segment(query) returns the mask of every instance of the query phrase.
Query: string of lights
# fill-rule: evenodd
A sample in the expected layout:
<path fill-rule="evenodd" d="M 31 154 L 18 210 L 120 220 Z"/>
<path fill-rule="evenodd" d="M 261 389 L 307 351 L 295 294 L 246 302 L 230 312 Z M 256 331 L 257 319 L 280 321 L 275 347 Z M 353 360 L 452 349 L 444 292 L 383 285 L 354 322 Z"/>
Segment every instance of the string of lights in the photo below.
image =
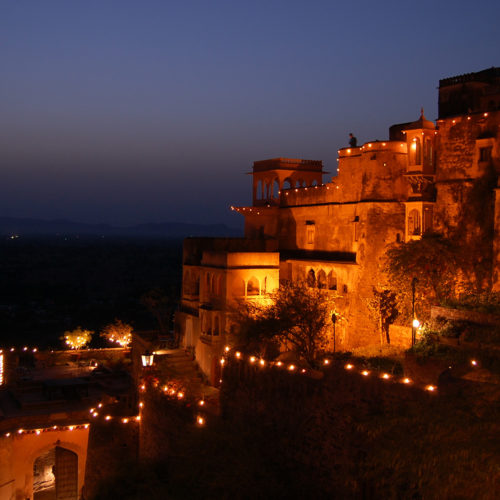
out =
<path fill-rule="evenodd" d="M 162 385 L 155 383 L 151 386 L 160 392 L 159 393 L 173 401 L 179 402 L 190 408 L 196 407 L 199 409 L 195 416 L 195 421 L 198 426 L 203 426 L 206 422 L 206 414 L 200 411 L 205 407 L 206 403 L 205 398 L 194 397 L 187 395 L 185 389 L 176 387 L 178 386 L 174 383 L 169 383 Z M 146 384 L 142 383 L 139 387 L 140 392 L 146 392 Z M 140 400 L 139 405 L 141 411 L 144 407 L 144 402 Z"/>
<path fill-rule="evenodd" d="M 233 358 L 239 361 L 247 361 L 250 365 L 259 366 L 263 368 L 269 368 L 273 367 L 285 370 L 292 373 L 306 374 L 311 371 L 305 368 L 301 368 L 292 363 L 285 363 L 281 361 L 267 361 L 261 358 L 254 356 L 245 356 L 239 351 L 235 351 L 231 352 L 231 348 L 227 345 L 224 349 L 226 354 L 220 359 L 220 363 L 223 367 L 232 353 Z M 401 383 L 408 386 L 413 386 L 432 393 L 438 392 L 436 385 L 428 384 L 423 386 L 415 384 L 409 377 L 398 377 L 385 372 L 380 372 L 372 370 L 367 370 L 363 368 L 357 368 L 353 363 L 348 363 L 343 366 L 346 371 L 359 374 L 364 377 L 377 377 L 383 380 L 390 381 L 394 383 Z M 322 367 L 325 368 L 331 364 L 331 359 L 325 358 L 322 362 Z M 479 365 L 477 360 L 471 358 L 470 363 L 474 368 Z"/>
<path fill-rule="evenodd" d="M 29 429 L 21 428 L 17 429 L 17 430 L 4 433 L 3 437 L 6 438 L 13 437 L 17 435 L 34 435 L 38 436 L 43 433 L 59 431 L 72 431 L 76 430 L 89 429 L 90 425 L 88 422 L 83 424 L 63 425 L 55 425 L 48 427 L 38 427 Z"/>

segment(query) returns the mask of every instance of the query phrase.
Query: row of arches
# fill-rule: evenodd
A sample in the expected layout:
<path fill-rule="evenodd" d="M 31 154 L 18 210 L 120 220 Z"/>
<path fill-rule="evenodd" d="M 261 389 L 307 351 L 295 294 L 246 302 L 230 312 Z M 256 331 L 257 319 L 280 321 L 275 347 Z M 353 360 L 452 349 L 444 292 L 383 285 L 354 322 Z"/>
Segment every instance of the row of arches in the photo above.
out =
<path fill-rule="evenodd" d="M 247 280 L 239 280 L 233 291 L 235 296 L 243 296 L 247 297 L 258 296 L 267 293 L 268 283 L 268 279 L 266 275 L 261 282 L 256 276 L 252 276 Z"/>
<path fill-rule="evenodd" d="M 312 288 L 316 288 L 333 291 L 340 290 L 340 286 L 336 275 L 334 271 L 331 271 L 327 273 L 322 269 L 317 270 L 317 272 L 312 268 L 310 268 L 306 275 L 306 282 L 308 286 Z M 342 284 L 342 293 L 348 293 L 348 288 L 347 284 Z"/>
<path fill-rule="evenodd" d="M 198 273 L 192 272 L 189 269 L 184 272 L 183 287 L 183 291 L 184 295 L 197 296 L 199 295 L 200 281 Z"/>
<path fill-rule="evenodd" d="M 306 276 L 306 281 L 309 287 L 313 287 L 323 289 L 333 290 L 337 290 L 338 284 L 337 277 L 333 271 L 331 271 L 327 274 L 322 268 L 317 273 L 311 268 L 308 272 Z"/>
<path fill-rule="evenodd" d="M 268 278 L 266 275 L 261 281 L 255 275 L 246 280 L 242 279 L 237 282 L 233 289 L 233 294 L 237 296 L 248 297 L 261 295 L 267 293 L 268 283 Z M 223 274 L 207 272 L 204 276 L 202 294 L 206 295 L 219 296 L 223 296 Z M 184 280 L 183 285 L 184 295 L 195 296 L 199 296 L 200 292 L 200 279 L 197 273 L 187 270 L 184 275 Z"/>
<path fill-rule="evenodd" d="M 201 320 L 201 333 L 205 335 L 215 336 L 219 336 L 222 332 L 221 333 L 221 328 L 222 322 L 220 317 L 220 313 L 216 312 L 203 312 Z"/>
<path fill-rule="evenodd" d="M 206 284 L 205 293 L 216 296 L 222 296 L 222 290 L 223 276 L 220 274 L 218 274 L 207 272 L 206 277 Z"/>
<path fill-rule="evenodd" d="M 258 181 L 256 185 L 255 198 L 257 200 L 261 200 L 270 201 L 279 199 L 281 190 L 288 189 L 306 187 L 313 187 L 318 185 L 318 181 L 314 178 L 308 185 L 307 181 L 301 178 L 288 177 L 280 184 L 279 180 L 277 177 L 273 179 L 262 179 Z"/>

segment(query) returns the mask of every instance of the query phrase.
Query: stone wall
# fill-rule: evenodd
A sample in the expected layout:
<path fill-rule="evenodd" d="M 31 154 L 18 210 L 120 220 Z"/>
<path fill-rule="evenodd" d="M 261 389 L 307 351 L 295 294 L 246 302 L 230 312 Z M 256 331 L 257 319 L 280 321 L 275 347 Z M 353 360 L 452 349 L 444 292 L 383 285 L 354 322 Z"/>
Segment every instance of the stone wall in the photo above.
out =
<path fill-rule="evenodd" d="M 232 361 L 225 367 L 221 396 L 223 414 L 228 420 L 272 430 L 272 439 L 268 446 L 273 446 L 287 467 L 295 471 L 297 481 L 316 485 L 327 498 L 449 498 L 456 497 L 493 499 L 499 478 L 493 475 L 499 456 L 494 444 L 488 442 L 500 428 L 493 413 L 486 417 L 476 418 L 471 401 L 457 401 L 404 384 L 385 381 L 372 374 L 368 377 L 345 370 L 343 365 L 331 366 L 320 380 L 278 369 L 260 369 L 242 362 Z"/>
<path fill-rule="evenodd" d="M 107 482 L 116 475 L 121 473 L 137 459 L 138 453 L 139 424 L 131 423 L 123 424 L 119 418 L 111 421 L 93 422 L 91 426 L 88 440 L 87 463 L 85 476 L 84 499 L 91 499 L 98 495 L 103 483 Z"/>
<path fill-rule="evenodd" d="M 392 324 L 389 327 L 389 331 L 390 345 L 400 347 L 407 349 L 411 347 L 412 339 L 412 328 L 410 327 Z"/>
<path fill-rule="evenodd" d="M 456 321 L 465 321 L 485 325 L 491 325 L 496 326 L 500 325 L 500 317 L 496 315 L 478 312 L 476 311 L 463 310 L 437 306 L 432 306 L 431 311 L 431 318 L 435 319 L 440 318 Z"/>

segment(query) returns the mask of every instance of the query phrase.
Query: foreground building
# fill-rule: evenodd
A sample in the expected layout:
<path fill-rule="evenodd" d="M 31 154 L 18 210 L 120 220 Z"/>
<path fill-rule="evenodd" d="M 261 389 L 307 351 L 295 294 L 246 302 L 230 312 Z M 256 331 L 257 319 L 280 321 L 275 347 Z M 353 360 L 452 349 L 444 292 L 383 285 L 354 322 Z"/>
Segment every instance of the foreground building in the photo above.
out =
<path fill-rule="evenodd" d="M 182 297 L 176 325 L 185 347 L 193 350 L 200 367 L 213 384 L 218 382 L 218 359 L 228 336 L 235 332 L 230 320 L 230 309 L 240 300 L 266 300 L 266 294 L 277 288 L 280 280 L 303 280 L 334 295 L 336 307 L 342 319 L 336 326 L 337 345 L 344 349 L 379 343 L 379 334 L 367 308 L 374 290 L 385 280 L 380 268 L 387 248 L 391 244 L 420 238 L 427 231 L 437 231 L 449 236 L 459 236 L 470 249 L 470 258 L 490 263 L 487 272 L 478 278 L 484 286 L 499 290 L 498 264 L 499 260 L 500 202 L 497 185 L 497 173 L 500 169 L 500 67 L 440 80 L 439 93 L 439 115 L 437 123 L 426 120 L 423 111 L 417 121 L 390 126 L 388 139 L 367 142 L 359 146 L 338 150 L 338 173 L 329 182 L 323 183 L 324 170 L 321 161 L 279 158 L 255 162 L 253 166 L 253 202 L 251 206 L 231 207 L 245 217 L 245 239 L 187 239 L 184 244 Z M 411 335 L 394 335 L 390 342 L 408 344 Z"/>

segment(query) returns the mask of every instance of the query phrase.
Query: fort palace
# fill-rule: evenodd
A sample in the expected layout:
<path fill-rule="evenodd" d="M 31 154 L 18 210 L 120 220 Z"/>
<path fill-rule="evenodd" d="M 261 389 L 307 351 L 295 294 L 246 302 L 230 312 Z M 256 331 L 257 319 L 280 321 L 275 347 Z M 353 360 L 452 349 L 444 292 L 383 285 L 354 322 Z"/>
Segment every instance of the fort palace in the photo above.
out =
<path fill-rule="evenodd" d="M 251 206 L 235 206 L 231 208 L 245 217 L 245 238 L 189 238 L 184 242 L 181 308 L 176 317 L 176 327 L 184 346 L 193 350 L 200 367 L 213 384 L 217 384 L 219 373 L 218 361 L 229 334 L 235 333 L 229 312 L 237 300 L 263 300 L 285 280 L 302 280 L 335 295 L 335 304 L 343 319 L 337 325 L 337 348 L 345 349 L 379 343 L 376 326 L 368 314 L 367 303 L 376 287 L 385 281 L 381 268 L 386 250 L 391 245 L 421 238 L 425 232 L 460 235 L 466 244 L 482 241 L 490 251 L 491 272 L 486 281 L 490 289 L 499 290 L 498 261 L 500 218 L 500 202 L 496 180 L 500 165 L 500 67 L 444 79 L 439 82 L 439 111 L 436 123 L 428 120 L 422 110 L 417 120 L 390 126 L 388 138 L 339 149 L 337 174 L 326 181 L 322 161 L 286 158 L 276 158 L 254 162 L 252 172 L 253 202 Z M 470 196 L 480 182 L 493 176 L 495 180 L 484 201 L 483 220 L 476 224 L 470 223 Z M 411 337 L 403 335 L 393 341 L 408 343 Z"/>

